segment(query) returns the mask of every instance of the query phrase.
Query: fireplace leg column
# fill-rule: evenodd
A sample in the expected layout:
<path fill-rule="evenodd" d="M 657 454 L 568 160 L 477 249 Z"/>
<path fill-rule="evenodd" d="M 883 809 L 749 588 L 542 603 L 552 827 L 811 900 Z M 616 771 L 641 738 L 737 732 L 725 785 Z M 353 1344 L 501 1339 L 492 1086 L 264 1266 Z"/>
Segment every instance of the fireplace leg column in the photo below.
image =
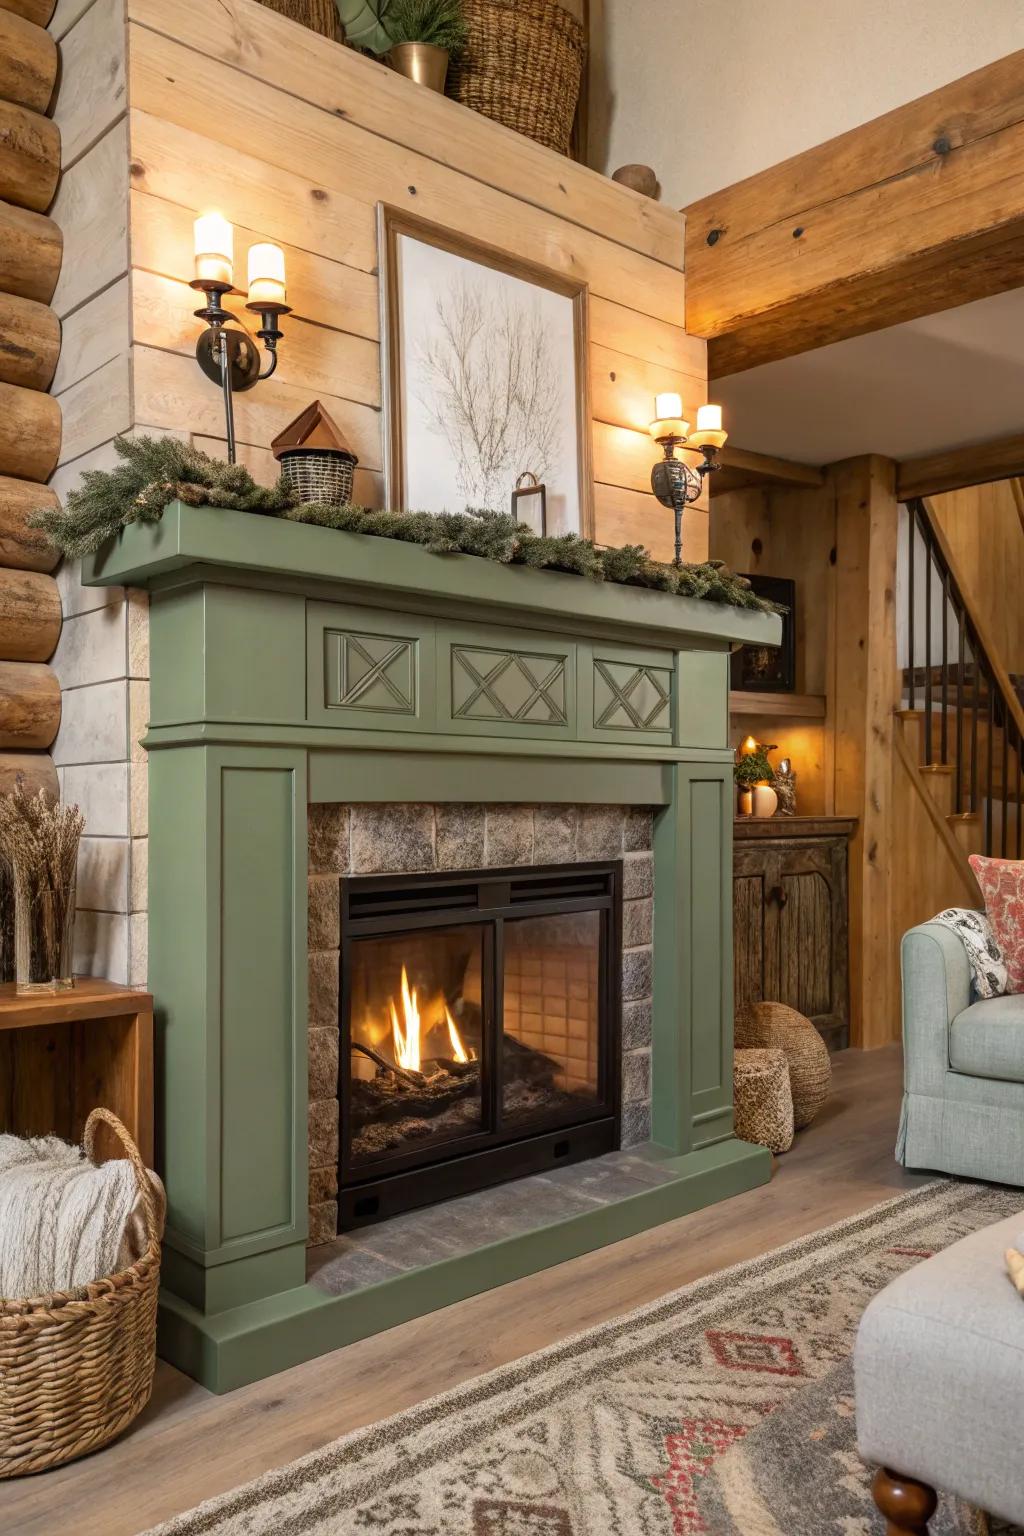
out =
<path fill-rule="evenodd" d="M 168 1216 L 163 1278 L 169 1296 L 160 1316 L 164 1352 L 196 1374 L 197 1320 L 304 1285 L 307 1226 L 306 1073 L 306 753 L 298 749 L 188 745 L 150 752 L 150 983 L 158 1003 L 158 1162 L 167 1184 Z"/>
<path fill-rule="evenodd" d="M 655 862 L 652 1138 L 655 1142 L 680 1155 L 733 1140 L 732 1056 L 733 1052 L 732 833 L 734 797 L 731 760 L 668 764 L 669 802 L 656 818 L 654 841 Z"/>

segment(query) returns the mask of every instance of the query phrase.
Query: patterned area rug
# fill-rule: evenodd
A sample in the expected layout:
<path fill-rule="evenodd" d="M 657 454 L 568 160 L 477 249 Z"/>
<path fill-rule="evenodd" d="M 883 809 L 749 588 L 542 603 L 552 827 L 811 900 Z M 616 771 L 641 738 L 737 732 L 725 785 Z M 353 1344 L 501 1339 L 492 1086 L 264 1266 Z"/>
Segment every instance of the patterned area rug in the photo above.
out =
<path fill-rule="evenodd" d="M 851 1354 L 858 1319 L 869 1299 L 891 1279 L 937 1250 L 1021 1208 L 1021 1193 L 943 1180 L 755 1260 L 717 1273 L 627 1315 L 510 1365 L 344 1439 L 159 1528 L 159 1536 L 459 1536 L 811 1536 L 875 1536 L 885 1528 L 869 1496 L 870 1473 L 855 1451 Z M 985 1521 L 953 1500 L 944 1500 L 931 1528 L 939 1536 L 981 1536 Z"/>

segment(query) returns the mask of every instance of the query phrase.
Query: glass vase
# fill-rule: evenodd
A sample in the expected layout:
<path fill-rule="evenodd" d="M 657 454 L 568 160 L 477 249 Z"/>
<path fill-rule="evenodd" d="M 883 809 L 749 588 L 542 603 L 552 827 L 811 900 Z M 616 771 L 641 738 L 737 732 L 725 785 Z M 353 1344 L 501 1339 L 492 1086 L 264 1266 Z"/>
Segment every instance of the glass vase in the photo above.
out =
<path fill-rule="evenodd" d="M 57 887 L 21 878 L 16 864 L 14 874 L 15 893 L 14 922 L 15 980 L 18 993 L 56 992 L 73 986 L 72 955 L 76 883 L 74 875 L 66 886 Z"/>

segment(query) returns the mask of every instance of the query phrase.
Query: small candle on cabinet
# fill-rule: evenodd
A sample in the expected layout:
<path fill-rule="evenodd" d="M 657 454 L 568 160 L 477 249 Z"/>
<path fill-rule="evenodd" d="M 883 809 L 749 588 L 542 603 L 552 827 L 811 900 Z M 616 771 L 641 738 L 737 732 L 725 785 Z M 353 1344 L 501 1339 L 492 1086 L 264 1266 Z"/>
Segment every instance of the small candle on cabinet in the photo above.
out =
<path fill-rule="evenodd" d="M 742 743 L 740 747 L 740 752 L 742 756 L 747 756 L 752 755 L 759 750 L 759 742 L 751 735 L 749 735 Z"/>
<path fill-rule="evenodd" d="M 195 277 L 197 281 L 215 283 L 231 288 L 233 280 L 233 227 L 220 213 L 213 212 L 200 215 L 194 222 Z"/>
<path fill-rule="evenodd" d="M 284 252 L 279 246 L 269 243 L 258 243 L 251 247 L 248 254 L 248 303 L 250 307 L 266 304 L 286 304 L 285 261 Z"/>

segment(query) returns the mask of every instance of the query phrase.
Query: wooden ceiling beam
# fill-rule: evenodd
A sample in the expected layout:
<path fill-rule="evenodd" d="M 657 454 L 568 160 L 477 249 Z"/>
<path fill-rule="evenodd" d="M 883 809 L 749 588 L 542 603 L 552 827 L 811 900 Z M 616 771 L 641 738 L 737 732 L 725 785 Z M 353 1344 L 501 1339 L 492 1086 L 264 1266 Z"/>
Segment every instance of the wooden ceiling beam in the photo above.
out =
<path fill-rule="evenodd" d="M 1024 49 L 828 142 L 686 207 L 686 329 L 709 340 L 709 369 L 715 378 L 1024 285 L 1024 53 Z"/>
<path fill-rule="evenodd" d="M 935 495 L 970 486 L 1017 477 L 1024 475 L 1024 433 L 903 461 L 897 465 L 897 498 L 902 501 Z"/>
<path fill-rule="evenodd" d="M 709 478 L 712 495 L 752 486 L 782 485 L 792 488 L 820 488 L 825 482 L 824 471 L 812 465 L 745 450 L 730 444 L 721 449 L 720 468 Z"/>

